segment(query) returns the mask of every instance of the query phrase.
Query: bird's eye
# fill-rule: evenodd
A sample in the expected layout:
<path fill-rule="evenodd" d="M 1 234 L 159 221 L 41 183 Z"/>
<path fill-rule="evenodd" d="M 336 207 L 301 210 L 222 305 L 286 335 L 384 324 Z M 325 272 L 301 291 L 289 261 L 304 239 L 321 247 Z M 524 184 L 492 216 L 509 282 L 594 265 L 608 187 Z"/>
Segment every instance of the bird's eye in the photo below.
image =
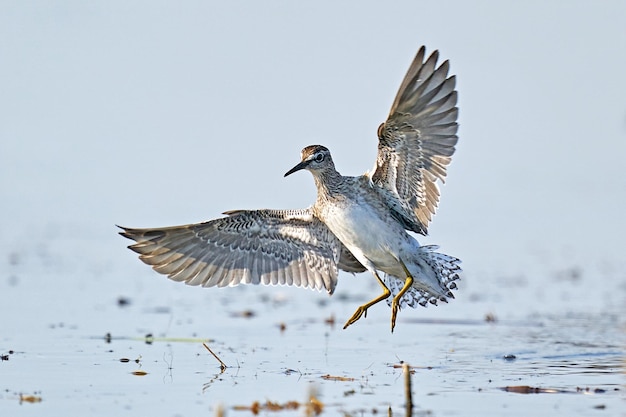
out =
<path fill-rule="evenodd" d="M 324 154 L 320 152 L 321 153 L 317 153 L 315 157 L 315 161 L 319 163 L 323 161 L 324 157 Z"/>

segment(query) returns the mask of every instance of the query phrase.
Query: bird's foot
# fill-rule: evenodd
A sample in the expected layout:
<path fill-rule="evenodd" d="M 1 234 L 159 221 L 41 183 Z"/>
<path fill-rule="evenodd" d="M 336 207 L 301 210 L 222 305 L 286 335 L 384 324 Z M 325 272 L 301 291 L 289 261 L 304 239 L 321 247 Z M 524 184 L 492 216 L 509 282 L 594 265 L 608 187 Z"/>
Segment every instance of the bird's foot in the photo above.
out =
<path fill-rule="evenodd" d="M 391 293 L 384 283 L 380 278 L 374 270 L 374 275 L 383 289 L 383 294 L 382 294 L 369 302 L 358 307 L 354 314 L 352 316 L 346 323 L 342 329 L 345 329 L 352 324 L 359 320 L 362 316 L 367 318 L 367 312 L 368 308 L 381 301 L 389 297 Z"/>
<path fill-rule="evenodd" d="M 392 309 L 391 320 L 391 332 L 393 333 L 395 326 L 396 321 L 397 313 L 399 309 L 399 303 L 398 305 L 399 299 L 398 301 L 397 297 L 393 299 L 391 309 Z"/>
<path fill-rule="evenodd" d="M 355 312 L 352 316 L 346 323 L 343 328 L 344 329 L 351 325 L 357 321 L 362 317 L 360 316 L 366 317 L 367 315 L 367 310 L 369 306 L 365 305 L 362 305 L 357 308 Z"/>
<path fill-rule="evenodd" d="M 413 284 L 414 280 L 410 272 L 403 261 L 400 259 L 399 261 L 407 276 L 404 284 L 402 288 L 395 296 L 392 301 L 392 305 L 391 306 L 392 310 L 391 321 L 391 332 L 393 333 L 395 326 L 397 314 L 399 307 L 400 301 L 404 295 L 409 289 Z"/>

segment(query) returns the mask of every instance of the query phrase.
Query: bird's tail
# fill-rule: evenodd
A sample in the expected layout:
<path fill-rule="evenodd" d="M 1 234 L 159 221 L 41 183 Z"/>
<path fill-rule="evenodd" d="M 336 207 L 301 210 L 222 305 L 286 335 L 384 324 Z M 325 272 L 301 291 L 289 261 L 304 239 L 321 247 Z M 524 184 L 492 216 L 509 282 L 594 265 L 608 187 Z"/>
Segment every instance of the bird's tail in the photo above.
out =
<path fill-rule="evenodd" d="M 402 308 L 406 306 L 414 308 L 420 305 L 425 307 L 429 304 L 437 305 L 437 301 L 447 302 L 448 298 L 454 299 L 454 296 L 451 290 L 457 289 L 456 280 L 460 279 L 460 273 L 462 270 L 460 266 L 461 259 L 437 252 L 438 246 L 434 245 L 420 246 L 420 258 L 432 272 L 438 282 L 438 288 L 435 288 L 420 281 L 420 276 L 415 276 L 413 286 L 403 295 L 399 305 Z M 392 300 L 400 291 L 403 288 L 404 280 L 385 274 L 383 280 L 391 292 L 391 296 L 387 298 L 388 305 L 391 305 Z"/>

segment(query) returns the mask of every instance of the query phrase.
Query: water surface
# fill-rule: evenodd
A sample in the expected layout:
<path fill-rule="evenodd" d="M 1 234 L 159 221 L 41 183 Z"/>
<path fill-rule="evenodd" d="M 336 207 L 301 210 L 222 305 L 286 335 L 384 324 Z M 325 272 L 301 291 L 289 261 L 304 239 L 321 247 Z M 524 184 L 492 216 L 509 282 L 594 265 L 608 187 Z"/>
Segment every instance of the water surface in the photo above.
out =
<path fill-rule="evenodd" d="M 259 405 L 261 414 L 273 415 L 264 405 L 307 404 L 311 392 L 321 402 L 323 415 L 371 415 L 382 413 L 404 414 L 405 397 L 401 363 L 412 365 L 414 415 L 526 415 L 531 408 L 535 415 L 587 415 L 600 410 L 607 415 L 620 414 L 624 403 L 624 321 L 621 307 L 625 290 L 620 281 L 611 292 L 596 291 L 597 274 L 591 272 L 572 277 L 514 279 L 465 276 L 454 301 L 445 306 L 401 310 L 394 334 L 389 330 L 389 308 L 383 303 L 372 308 L 366 317 L 344 331 L 340 328 L 356 307 L 380 291 L 369 275 L 342 275 L 336 294 L 332 297 L 312 291 L 279 287 L 240 287 L 224 289 L 201 289 L 172 282 L 142 266 L 134 267 L 134 254 L 102 262 L 98 242 L 58 239 L 37 254 L 14 252 L 3 260 L 4 277 L 0 284 L 2 316 L 0 396 L 2 414 L 95 415 L 127 414 L 186 415 L 213 413 L 220 407 L 230 415 L 251 415 L 250 407 Z M 64 249 L 71 246 L 90 248 L 77 260 Z M 202 346 L 204 341 L 228 367 L 222 373 L 218 361 Z M 304 405 L 297 409 L 281 411 L 282 415 L 303 415 Z"/>

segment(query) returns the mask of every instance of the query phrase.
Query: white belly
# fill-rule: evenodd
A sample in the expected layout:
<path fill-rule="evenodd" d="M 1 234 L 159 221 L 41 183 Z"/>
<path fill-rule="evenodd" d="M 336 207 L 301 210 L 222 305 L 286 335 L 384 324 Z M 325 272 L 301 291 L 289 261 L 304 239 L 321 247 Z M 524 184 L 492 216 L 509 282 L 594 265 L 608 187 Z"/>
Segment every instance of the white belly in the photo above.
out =
<path fill-rule="evenodd" d="M 432 262 L 436 263 L 428 251 L 422 250 L 417 240 L 410 235 L 390 214 L 387 207 L 377 202 L 374 196 L 364 196 L 360 195 L 354 200 L 347 199 L 331 201 L 316 206 L 318 216 L 362 265 L 372 272 L 381 271 L 403 282 L 407 276 L 403 263 L 414 280 L 413 286 L 419 290 L 428 292 L 437 298 L 446 295 L 449 291 L 442 283 L 440 273 L 432 268 Z M 439 265 L 444 271 L 448 265 Z M 455 274 L 453 269 L 449 274 Z"/>
<path fill-rule="evenodd" d="M 364 266 L 382 271 L 402 278 L 405 274 L 398 260 L 407 251 L 414 252 L 419 246 L 416 240 L 407 233 L 401 225 L 392 219 L 383 220 L 379 214 L 368 205 L 360 204 L 350 204 L 346 205 L 328 205 L 322 214 L 322 219 L 333 233 L 353 254 Z"/>

